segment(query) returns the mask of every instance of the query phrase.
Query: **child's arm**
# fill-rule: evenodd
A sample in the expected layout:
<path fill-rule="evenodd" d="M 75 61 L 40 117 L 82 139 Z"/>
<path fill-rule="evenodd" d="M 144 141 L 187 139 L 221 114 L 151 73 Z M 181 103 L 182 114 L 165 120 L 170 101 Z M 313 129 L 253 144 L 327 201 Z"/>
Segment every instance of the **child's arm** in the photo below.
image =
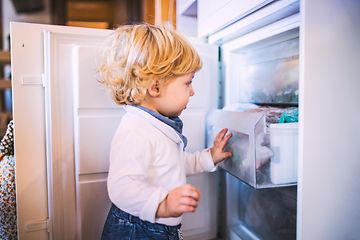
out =
<path fill-rule="evenodd" d="M 225 146 L 232 135 L 231 133 L 227 134 L 228 130 L 226 129 L 222 129 L 215 138 L 213 146 L 211 148 L 201 151 L 193 153 L 185 152 L 185 164 L 186 174 L 192 174 L 207 171 L 212 171 L 217 164 L 226 158 L 233 156 L 230 151 L 224 151 Z"/>
<path fill-rule="evenodd" d="M 200 198 L 200 192 L 196 188 L 189 184 L 185 184 L 169 192 L 165 199 L 160 203 L 158 208 L 156 212 L 156 217 L 178 217 L 187 212 L 195 212 Z M 225 146 L 232 135 L 231 133 L 227 134 L 228 130 L 223 128 L 217 135 L 214 141 L 214 145 L 210 149 L 210 153 L 212 158 L 213 164 L 216 164 L 227 158 L 232 156 L 232 153 L 228 151 L 224 151 Z M 199 153 L 192 154 L 187 155 L 188 160 L 190 159 L 196 162 L 201 162 L 200 158 L 207 158 L 204 156 L 200 156 L 206 154 L 205 152 L 197 152 Z M 196 166 L 196 163 L 192 164 Z"/>
<path fill-rule="evenodd" d="M 174 217 L 178 217 L 187 212 L 195 212 L 196 208 L 197 208 L 200 197 L 200 193 L 198 189 L 189 184 L 186 184 L 176 188 L 170 192 L 168 194 L 164 200 L 160 203 L 156 213 L 156 217 L 159 218 Z"/>

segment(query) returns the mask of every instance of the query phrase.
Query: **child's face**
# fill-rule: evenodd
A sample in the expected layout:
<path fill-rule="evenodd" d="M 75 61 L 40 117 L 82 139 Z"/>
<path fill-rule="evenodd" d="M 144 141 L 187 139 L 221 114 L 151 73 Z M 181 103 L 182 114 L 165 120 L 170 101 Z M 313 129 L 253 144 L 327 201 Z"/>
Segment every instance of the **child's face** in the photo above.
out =
<path fill-rule="evenodd" d="M 189 101 L 189 98 L 195 94 L 192 85 L 192 81 L 194 77 L 194 73 L 189 73 L 172 79 L 169 83 L 165 85 L 160 88 L 160 94 L 157 103 L 157 108 L 160 114 L 171 117 L 179 116 L 186 107 Z"/>

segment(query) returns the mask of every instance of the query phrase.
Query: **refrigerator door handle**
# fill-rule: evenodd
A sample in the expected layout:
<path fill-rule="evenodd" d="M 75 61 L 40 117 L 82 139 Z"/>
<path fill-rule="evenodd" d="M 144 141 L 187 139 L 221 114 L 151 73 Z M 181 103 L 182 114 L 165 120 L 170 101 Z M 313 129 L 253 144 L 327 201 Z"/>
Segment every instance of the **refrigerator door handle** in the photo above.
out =
<path fill-rule="evenodd" d="M 21 85 L 43 85 L 44 87 L 44 78 L 43 74 L 39 75 L 22 75 L 21 78 Z"/>
<path fill-rule="evenodd" d="M 48 230 L 46 231 L 50 232 L 49 226 L 51 225 L 49 219 L 44 219 L 46 220 L 36 220 L 25 223 L 25 231 L 28 232 L 38 231 L 43 230 Z"/>

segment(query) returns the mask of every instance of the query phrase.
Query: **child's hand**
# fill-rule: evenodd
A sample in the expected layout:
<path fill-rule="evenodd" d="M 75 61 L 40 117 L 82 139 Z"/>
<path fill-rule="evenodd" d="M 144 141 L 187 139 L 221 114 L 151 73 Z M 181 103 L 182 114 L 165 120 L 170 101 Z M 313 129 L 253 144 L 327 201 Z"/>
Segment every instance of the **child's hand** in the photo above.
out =
<path fill-rule="evenodd" d="M 181 216 L 184 212 L 195 212 L 196 208 L 197 208 L 200 197 L 200 192 L 196 188 L 189 184 L 186 184 L 176 188 L 168 193 L 167 197 L 160 203 L 156 213 L 156 217 L 177 217 Z"/>
<path fill-rule="evenodd" d="M 229 130 L 225 128 L 220 131 L 215 138 L 213 147 L 210 148 L 210 152 L 211 154 L 215 165 L 225 159 L 232 156 L 232 152 L 228 151 L 229 152 L 224 152 L 224 148 L 228 141 L 232 136 L 232 134 L 230 133 L 226 135 L 226 134 L 228 131 Z"/>

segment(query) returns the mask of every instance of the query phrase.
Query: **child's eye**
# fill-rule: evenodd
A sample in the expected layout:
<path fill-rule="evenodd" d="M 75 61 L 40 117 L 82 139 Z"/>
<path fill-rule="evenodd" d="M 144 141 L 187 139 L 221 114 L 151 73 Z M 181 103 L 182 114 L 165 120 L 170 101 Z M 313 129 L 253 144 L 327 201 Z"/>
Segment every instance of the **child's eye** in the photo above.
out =
<path fill-rule="evenodd" d="M 190 81 L 185 83 L 187 84 L 185 85 L 190 86 L 192 83 L 192 81 Z"/>

